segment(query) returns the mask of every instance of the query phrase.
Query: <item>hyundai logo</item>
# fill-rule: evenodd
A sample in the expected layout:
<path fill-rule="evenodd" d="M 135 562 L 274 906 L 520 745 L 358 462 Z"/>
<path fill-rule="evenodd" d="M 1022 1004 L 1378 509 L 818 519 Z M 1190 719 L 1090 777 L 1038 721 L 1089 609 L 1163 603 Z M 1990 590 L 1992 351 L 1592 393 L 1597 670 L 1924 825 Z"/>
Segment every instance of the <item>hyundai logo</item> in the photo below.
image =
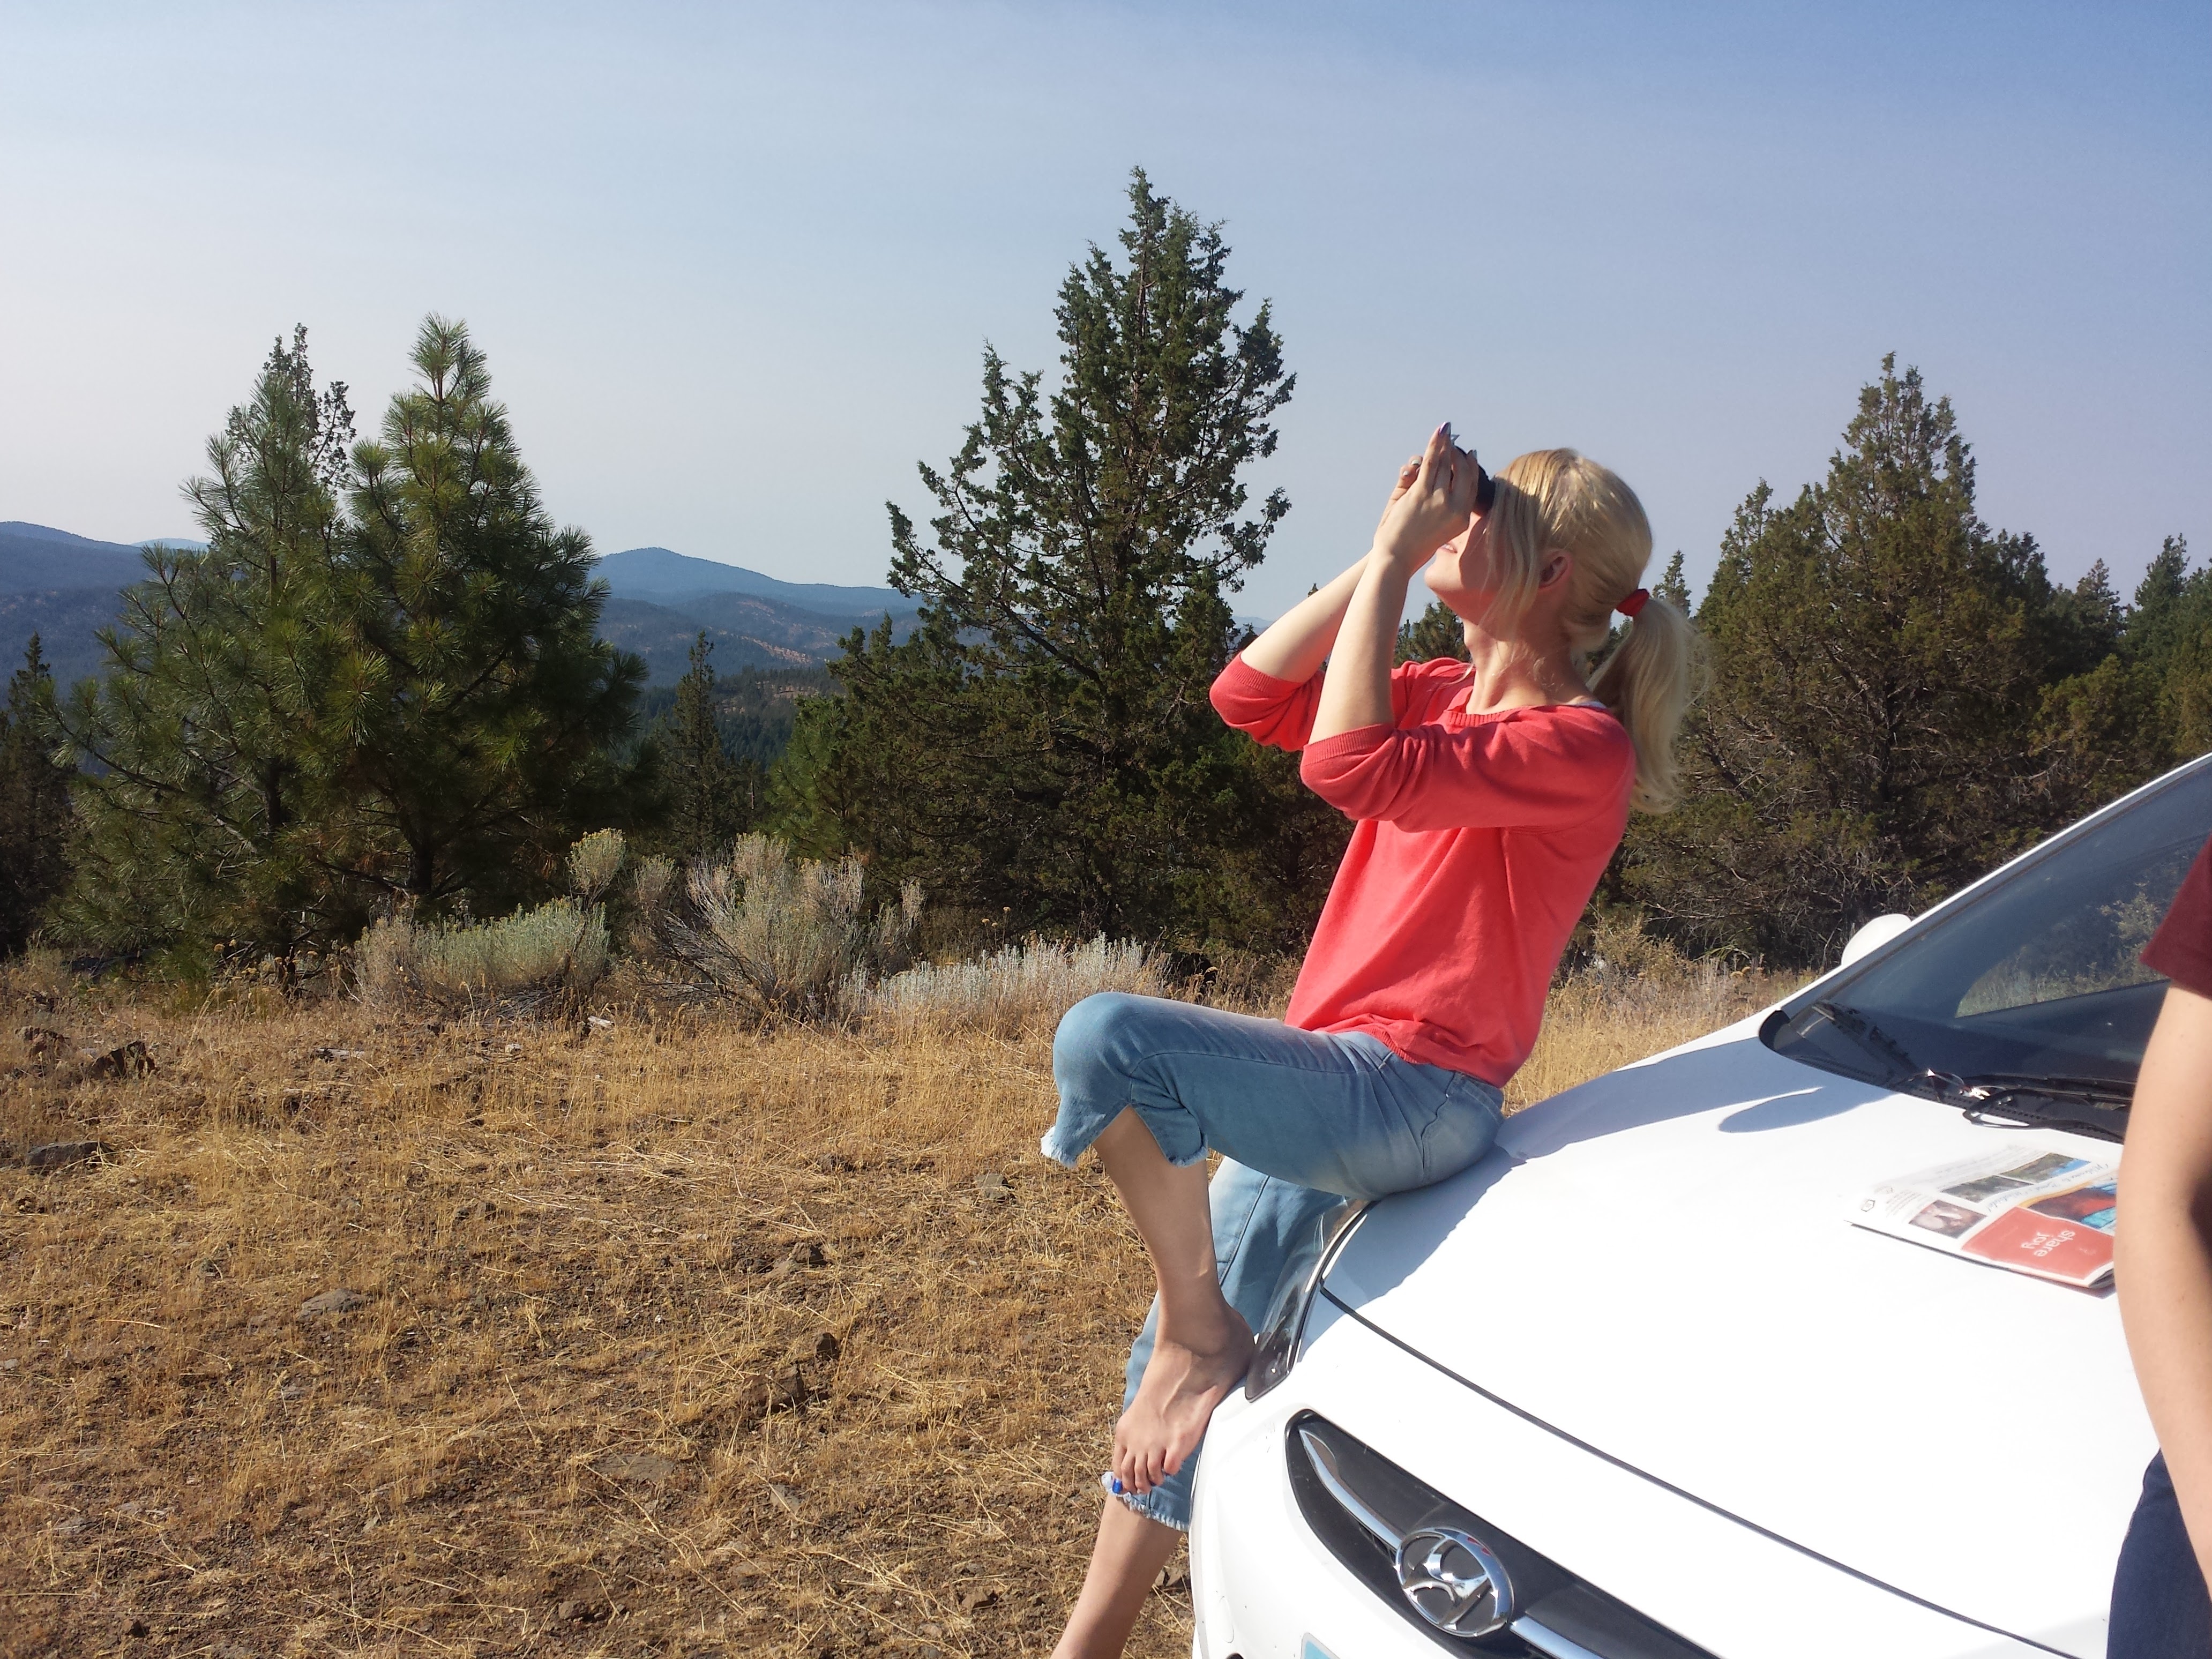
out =
<path fill-rule="evenodd" d="M 1504 1567 L 1487 1547 L 1464 1531 L 1433 1526 L 1415 1530 L 1400 1541 L 1395 1553 L 1395 1573 L 1407 1599 L 1426 1622 L 1452 1635 L 1480 1638 L 1504 1626 L 1513 1616 L 1512 1593 Z"/>

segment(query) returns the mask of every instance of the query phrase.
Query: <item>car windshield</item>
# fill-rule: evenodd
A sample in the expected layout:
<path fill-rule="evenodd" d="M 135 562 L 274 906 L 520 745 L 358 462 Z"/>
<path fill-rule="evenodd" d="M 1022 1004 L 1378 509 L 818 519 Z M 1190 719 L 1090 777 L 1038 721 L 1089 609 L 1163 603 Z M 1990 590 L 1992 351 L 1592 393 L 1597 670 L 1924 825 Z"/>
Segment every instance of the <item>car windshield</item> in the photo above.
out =
<path fill-rule="evenodd" d="M 2198 763 L 2049 843 L 2002 876 L 1846 973 L 1804 992 L 1771 1016 L 1761 1035 L 1776 1051 L 1817 1066 L 2024 1121 L 2057 1122 L 2117 1135 L 2166 984 L 2138 959 L 2212 826 L 2212 759 Z"/>

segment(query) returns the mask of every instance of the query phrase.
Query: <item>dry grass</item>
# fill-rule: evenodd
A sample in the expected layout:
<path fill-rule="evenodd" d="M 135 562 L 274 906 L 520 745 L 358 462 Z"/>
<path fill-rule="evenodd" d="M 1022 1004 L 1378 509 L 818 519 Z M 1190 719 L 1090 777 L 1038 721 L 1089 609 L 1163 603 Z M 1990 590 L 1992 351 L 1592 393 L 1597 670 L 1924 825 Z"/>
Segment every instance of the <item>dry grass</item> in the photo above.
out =
<path fill-rule="evenodd" d="M 60 1052 L 18 1050 L 0 1111 L 0 1143 L 105 1140 L 114 1158 L 49 1175 L 0 1171 L 0 1653 L 310 1654 L 1042 1654 L 1081 1575 L 1125 1348 L 1148 1291 L 1136 1243 L 1096 1170 L 1058 1172 L 1032 1150 L 1051 1109 L 1047 1036 L 757 1035 L 695 1015 L 617 1010 L 610 1029 L 425 1025 L 344 1005 L 191 1011 L 103 999 L 16 974 L 0 1019 L 61 1032 Z M 1529 1071 L 1547 1088 L 1705 1028 L 1759 995 L 1738 981 L 1686 1000 L 1571 987 Z M 1160 1658 L 1188 1650 L 1187 1597 L 1155 1595 L 1132 1651 Z M 151 1076 L 93 1076 L 78 1055 L 144 1041 Z M 343 1288 L 366 1298 L 350 1311 L 300 1316 L 307 1298 Z"/>
<path fill-rule="evenodd" d="M 1507 1089 L 1508 1110 L 1540 1100 L 1574 1085 L 1713 1030 L 1787 995 L 1793 983 L 1756 971 L 1730 972 L 1711 963 L 1684 963 L 1638 977 L 1585 976 L 1570 981 L 1553 994 L 1536 1048 Z"/>

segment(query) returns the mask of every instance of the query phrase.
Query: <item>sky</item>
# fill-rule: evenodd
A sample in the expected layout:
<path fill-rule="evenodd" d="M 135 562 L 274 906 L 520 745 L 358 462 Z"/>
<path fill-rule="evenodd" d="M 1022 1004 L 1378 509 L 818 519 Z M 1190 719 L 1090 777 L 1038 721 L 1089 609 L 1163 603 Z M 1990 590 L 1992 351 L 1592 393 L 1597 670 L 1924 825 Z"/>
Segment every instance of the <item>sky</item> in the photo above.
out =
<path fill-rule="evenodd" d="M 653 544 L 799 580 L 880 584 L 889 558 L 886 499 L 927 516 L 915 462 L 942 463 L 976 413 L 986 342 L 1019 368 L 1053 368 L 1054 293 L 1071 264 L 1121 227 L 1130 168 L 1225 234 L 1234 284 L 1270 302 L 1297 389 L 1254 491 L 1281 486 L 1293 507 L 1237 608 L 1270 616 L 1363 551 L 1395 463 L 1445 418 L 1489 459 L 1565 442 L 1616 468 L 1700 580 L 1738 503 L 1762 478 L 1786 495 L 1818 477 L 1886 352 L 1954 400 L 1992 525 L 2036 535 L 2062 580 L 2104 557 L 2126 591 L 2167 533 L 2212 553 L 2212 3 L 1644 3 L 1402 0 L 1398 3 L 894 3 L 569 6 L 0 3 L 0 514 L 115 541 L 193 533 L 179 489 L 276 337 L 304 322 L 318 374 L 349 383 L 364 433 L 407 377 L 406 352 L 425 313 L 466 319 L 552 513 L 607 551 Z"/>

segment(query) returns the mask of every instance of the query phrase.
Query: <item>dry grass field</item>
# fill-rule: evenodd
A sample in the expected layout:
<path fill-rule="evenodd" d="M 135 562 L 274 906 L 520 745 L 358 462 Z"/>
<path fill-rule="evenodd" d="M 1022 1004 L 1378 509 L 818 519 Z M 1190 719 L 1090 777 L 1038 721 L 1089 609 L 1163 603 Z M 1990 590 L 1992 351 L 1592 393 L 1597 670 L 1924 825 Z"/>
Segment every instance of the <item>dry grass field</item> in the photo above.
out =
<path fill-rule="evenodd" d="M 215 1655 L 1041 1655 L 1081 1576 L 1126 1344 L 1148 1293 L 1139 1249 L 1098 1174 L 1056 1170 L 1033 1150 L 1051 1109 L 1048 1036 L 758 1034 L 700 1012 L 611 1001 L 583 1029 L 381 1017 L 349 1002 L 165 1007 L 18 969 L 0 991 L 0 1144 L 15 1151 L 0 1187 L 0 1653 Z M 1698 972 L 1565 988 L 1516 1094 L 1530 1098 L 1703 1030 L 1767 999 L 1771 987 Z M 1188 1650 L 1188 1598 L 1172 1580 L 1153 1597 L 1133 1651 L 1159 1657 Z M 99 1141 L 106 1151 L 56 1170 L 21 1167 L 28 1147 Z"/>

